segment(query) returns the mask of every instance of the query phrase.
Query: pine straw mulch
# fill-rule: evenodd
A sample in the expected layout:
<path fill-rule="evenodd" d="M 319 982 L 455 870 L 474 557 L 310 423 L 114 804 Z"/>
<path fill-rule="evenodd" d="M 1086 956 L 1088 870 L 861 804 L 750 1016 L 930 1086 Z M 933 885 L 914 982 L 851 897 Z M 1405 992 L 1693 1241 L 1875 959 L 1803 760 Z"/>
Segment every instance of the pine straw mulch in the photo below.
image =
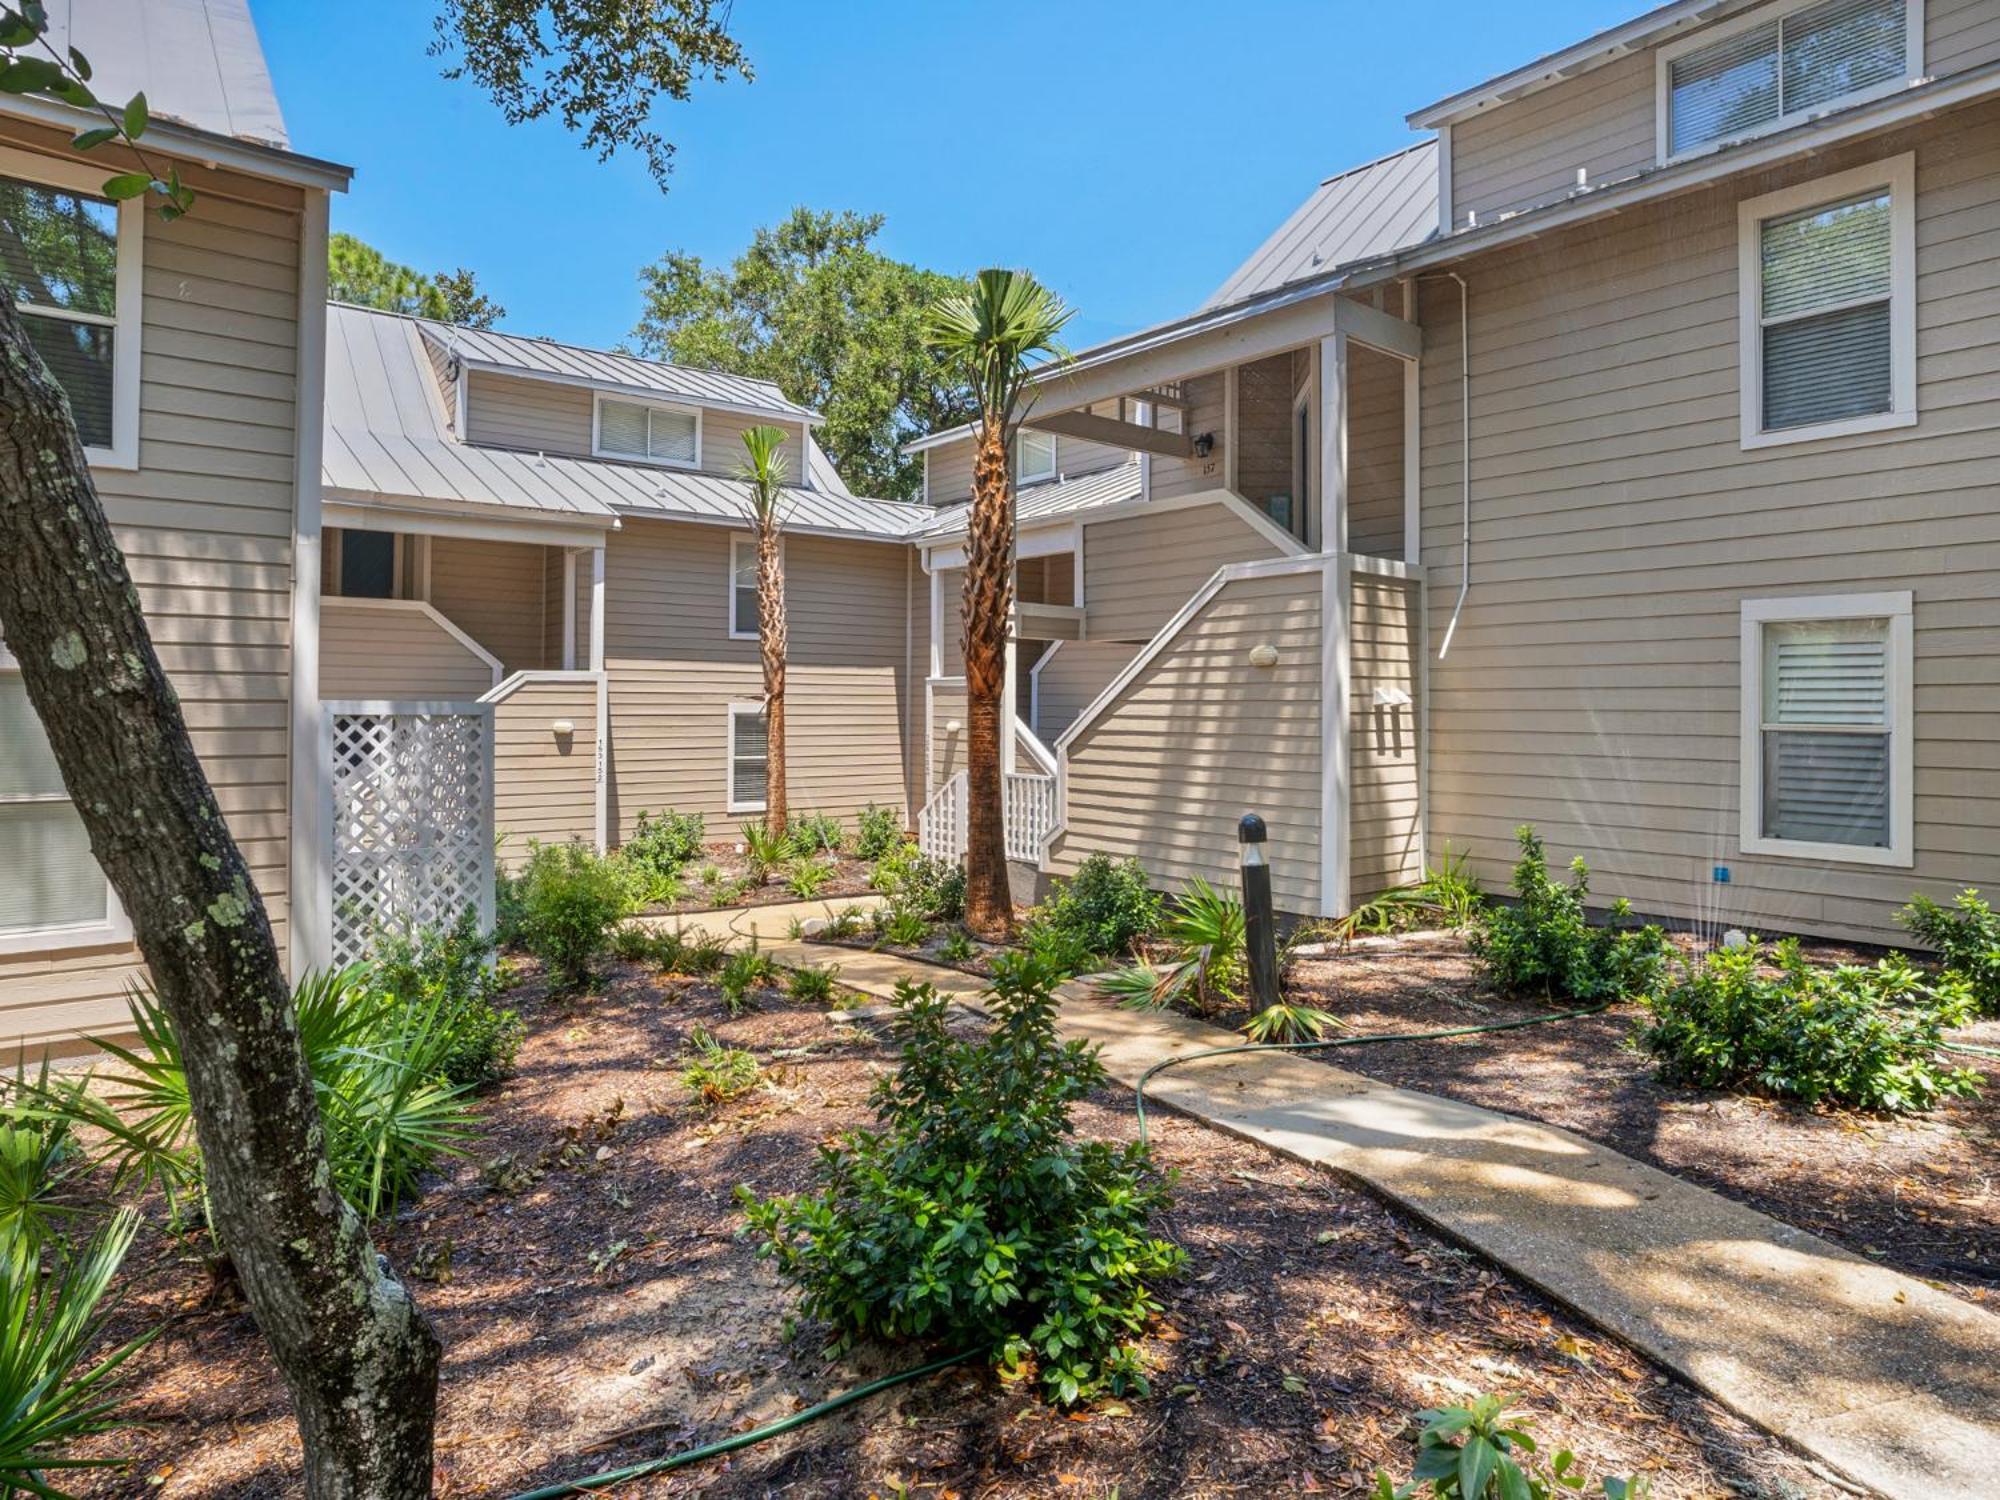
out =
<path fill-rule="evenodd" d="M 1331 1066 L 1567 1128 L 1977 1302 L 2000 1308 L 2000 1061 L 1955 1053 L 1953 1061 L 1985 1072 L 1984 1096 L 1904 1119 L 1801 1107 L 1762 1097 L 1667 1086 L 1657 1079 L 1650 1057 L 1626 1045 L 1643 1008 L 1623 1004 L 1597 1016 L 1481 1036 L 1345 1048 L 1305 1054 Z M 1359 1033 L 1435 1030 L 1567 1009 L 1559 1003 L 1502 996 L 1486 985 L 1461 939 L 1427 934 L 1359 946 L 1344 955 L 1299 959 L 1289 972 L 1287 994 L 1326 1009 Z M 1821 943 L 1806 950 L 1815 961 L 1873 961 L 1878 953 Z M 2000 1048 L 2000 1022 L 1987 1021 L 1958 1035 L 1973 1044 Z"/>
<path fill-rule="evenodd" d="M 787 1338 L 792 1298 L 737 1233 L 736 1184 L 767 1192 L 807 1186 L 818 1142 L 867 1118 L 866 1092 L 894 1056 L 880 1040 L 771 995 L 763 1009 L 730 1019 L 714 987 L 616 966 L 604 993 L 574 1004 L 548 1001 L 531 981 L 514 994 L 531 1027 L 516 1076 L 487 1099 L 488 1134 L 467 1159 L 378 1238 L 397 1266 L 428 1271 L 416 1288 L 445 1342 L 436 1485 L 441 1496 L 496 1495 L 621 1465 L 762 1423 L 935 1352 L 902 1347 L 828 1366 L 813 1328 Z M 1187 1277 L 1165 1289 L 1168 1313 L 1146 1342 L 1156 1394 L 1062 1416 L 979 1368 L 932 1377 L 733 1457 L 615 1493 L 827 1500 L 910 1494 L 929 1500 L 1362 1495 L 1377 1464 L 1407 1472 L 1406 1413 L 1494 1388 L 1520 1393 L 1543 1436 L 1576 1447 L 1594 1473 L 1652 1470 L 1662 1499 L 1722 1495 L 1824 1500 L 1839 1493 L 1796 1456 L 1473 1256 L 1341 1182 L 1166 1113 L 1154 1132 L 1160 1160 L 1184 1174 L 1167 1229 L 1193 1257 Z M 153 1234 L 141 1242 L 114 1337 L 162 1320 L 166 1331 L 134 1361 L 131 1414 L 156 1425 L 94 1446 L 138 1455 L 134 1470 L 77 1479 L 81 1494 L 240 1497 L 298 1494 L 298 1453 L 282 1387 L 242 1306 L 216 1294 L 198 1262 Z M 676 1074 L 694 1024 L 760 1056 L 770 1086 L 711 1113 L 693 1107 Z M 1130 1097 L 1110 1089 L 1079 1110 L 1083 1132 L 1129 1138 Z"/>

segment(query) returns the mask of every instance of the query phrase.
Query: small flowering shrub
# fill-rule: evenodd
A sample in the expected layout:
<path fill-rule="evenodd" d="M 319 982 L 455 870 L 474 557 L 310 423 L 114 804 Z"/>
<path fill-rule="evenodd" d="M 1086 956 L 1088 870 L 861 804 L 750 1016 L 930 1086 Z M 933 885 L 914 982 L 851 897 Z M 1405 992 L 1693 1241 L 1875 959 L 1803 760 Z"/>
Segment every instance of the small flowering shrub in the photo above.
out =
<path fill-rule="evenodd" d="M 657 875 L 676 876 L 701 853 L 705 834 L 704 818 L 700 813 L 681 813 L 669 810 L 656 816 L 644 811 L 639 813 L 634 830 L 621 846 L 621 853 L 631 863 Z"/>
<path fill-rule="evenodd" d="M 855 848 L 858 855 L 865 860 L 877 860 L 903 842 L 904 831 L 902 815 L 896 809 L 879 806 L 871 802 L 859 815 Z"/>
<path fill-rule="evenodd" d="M 610 929 L 627 913 L 628 889 L 616 865 L 579 842 L 535 846 L 525 867 L 512 883 L 518 910 L 516 929 L 520 943 L 545 964 L 553 989 L 580 990 L 592 983 L 596 961 L 608 946 Z"/>
<path fill-rule="evenodd" d="M 1971 992 L 1961 977 L 1929 977 L 1895 954 L 1872 966 L 1812 967 L 1792 939 L 1768 950 L 1760 943 L 1715 952 L 1648 1000 L 1652 1018 L 1637 1032 L 1636 1043 L 1659 1059 L 1662 1074 L 1671 1081 L 1711 1088 L 1754 1087 L 1812 1105 L 1824 1103 L 1889 1114 L 1919 1111 L 1979 1091 L 1978 1073 L 1950 1066 L 1938 1048 L 1943 1033 L 1966 1022 L 1972 1012 Z"/>
<path fill-rule="evenodd" d="M 1149 1233 L 1150 1220 L 1168 1205 L 1168 1183 L 1155 1172 L 1145 1146 L 1076 1141 L 1070 1108 L 1106 1077 L 1093 1048 L 1057 1038 L 1052 974 L 1032 961 L 1011 954 L 995 962 L 992 1033 L 972 1042 L 946 1027 L 947 1000 L 929 986 L 899 986 L 893 1034 L 902 1052 L 898 1071 L 875 1086 L 878 1128 L 853 1131 L 821 1155 L 819 1188 L 796 1196 L 759 1199 L 747 1187 L 737 1190 L 760 1248 L 804 1294 L 804 1311 L 832 1326 L 836 1354 L 869 1339 L 928 1339 L 984 1347 L 1010 1373 L 1034 1370 L 1047 1397 L 1065 1405 L 1103 1393 L 1147 1390 L 1133 1341 L 1159 1308 L 1149 1284 L 1182 1269 L 1185 1252 Z"/>
<path fill-rule="evenodd" d="M 1592 927 L 1587 920 L 1588 869 L 1580 857 L 1573 862 L 1567 885 L 1549 877 L 1542 840 L 1525 824 L 1516 831 L 1522 855 L 1511 878 L 1518 904 L 1490 907 L 1472 932 L 1471 945 L 1497 987 L 1510 992 L 1529 992 L 1584 1001 L 1617 999 L 1646 993 L 1660 980 L 1669 946 L 1658 926 L 1628 927 L 1630 905 L 1621 899 L 1611 907 L 1612 926 Z"/>
<path fill-rule="evenodd" d="M 1942 967 L 1964 979 L 1981 1014 L 2000 1018 L 2000 917 L 1975 889 L 1963 890 L 1949 909 L 1920 894 L 1900 914 L 1905 927 L 1920 941 L 1937 949 Z"/>
<path fill-rule="evenodd" d="M 908 911 L 929 921 L 956 921 L 964 914 L 965 878 L 961 865 L 923 854 L 915 843 L 906 843 L 896 847 L 878 861 L 870 882 L 898 911 Z"/>

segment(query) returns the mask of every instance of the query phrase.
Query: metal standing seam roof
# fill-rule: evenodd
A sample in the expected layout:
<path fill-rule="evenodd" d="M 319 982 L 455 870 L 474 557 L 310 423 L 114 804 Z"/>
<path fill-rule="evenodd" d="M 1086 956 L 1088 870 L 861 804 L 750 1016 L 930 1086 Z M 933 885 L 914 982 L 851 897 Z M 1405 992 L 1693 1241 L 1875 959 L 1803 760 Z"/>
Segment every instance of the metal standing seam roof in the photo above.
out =
<path fill-rule="evenodd" d="M 1229 305 L 1350 263 L 1372 259 L 1420 243 L 1436 231 L 1438 220 L 1437 144 L 1429 140 L 1327 179 L 1202 306 L 1204 311 Z"/>
<path fill-rule="evenodd" d="M 1114 468 L 1072 479 L 1061 479 L 1018 489 L 1016 496 L 1016 529 L 1024 529 L 1139 499 L 1143 492 L 1138 459 L 1134 458 Z M 942 509 L 937 520 L 924 529 L 920 537 L 926 544 L 966 534 L 969 504 L 959 503 Z"/>
<path fill-rule="evenodd" d="M 571 519 L 608 525 L 625 515 L 651 515 L 746 525 L 751 512 L 748 486 L 734 479 L 636 464 L 498 449 L 459 442 L 446 424 L 442 395 L 424 347 L 420 319 L 341 305 L 329 307 L 323 487 L 330 497 L 363 503 L 498 507 L 544 519 Z M 787 494 L 787 525 L 801 530 L 899 540 L 912 537 L 936 518 L 927 506 L 854 497 L 842 485 L 838 490 L 793 488 Z M 816 477 L 832 467 L 815 442 L 812 465 Z"/>
<path fill-rule="evenodd" d="M 120 105 L 138 91 L 146 92 L 150 115 L 216 135 L 288 150 L 288 135 L 247 0 L 46 0 L 49 44 L 60 53 L 73 46 L 91 63 L 91 88 L 99 97 Z"/>
<path fill-rule="evenodd" d="M 627 354 L 598 350 L 532 337 L 414 319 L 427 337 L 450 349 L 467 364 L 600 387 L 650 393 L 799 420 L 818 420 L 818 412 L 786 399 L 774 382 L 675 365 Z"/>

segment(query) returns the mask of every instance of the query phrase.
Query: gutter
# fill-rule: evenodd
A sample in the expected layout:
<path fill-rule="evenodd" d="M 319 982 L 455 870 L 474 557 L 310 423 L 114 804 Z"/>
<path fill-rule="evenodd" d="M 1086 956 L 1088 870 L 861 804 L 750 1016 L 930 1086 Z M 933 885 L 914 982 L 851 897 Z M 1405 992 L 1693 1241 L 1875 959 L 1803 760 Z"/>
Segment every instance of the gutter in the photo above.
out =
<path fill-rule="evenodd" d="M 343 164 L 158 118 L 149 122 L 143 145 L 215 169 L 226 169 L 307 188 L 343 192 L 349 188 L 355 170 Z M 34 96 L 8 95 L 0 113 L 57 127 L 73 134 L 92 123 L 102 123 L 101 117 Z"/>

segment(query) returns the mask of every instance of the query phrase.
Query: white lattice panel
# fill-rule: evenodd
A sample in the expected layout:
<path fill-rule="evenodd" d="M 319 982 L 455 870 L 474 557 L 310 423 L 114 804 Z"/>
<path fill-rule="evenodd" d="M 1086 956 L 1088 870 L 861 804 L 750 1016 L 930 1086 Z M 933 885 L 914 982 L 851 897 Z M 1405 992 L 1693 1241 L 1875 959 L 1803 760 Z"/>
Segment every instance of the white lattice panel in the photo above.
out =
<path fill-rule="evenodd" d="M 322 743 L 331 757 L 331 958 L 337 966 L 365 957 L 379 934 L 450 925 L 470 906 L 488 931 L 493 921 L 494 873 L 492 712 L 489 704 L 331 704 Z"/>

